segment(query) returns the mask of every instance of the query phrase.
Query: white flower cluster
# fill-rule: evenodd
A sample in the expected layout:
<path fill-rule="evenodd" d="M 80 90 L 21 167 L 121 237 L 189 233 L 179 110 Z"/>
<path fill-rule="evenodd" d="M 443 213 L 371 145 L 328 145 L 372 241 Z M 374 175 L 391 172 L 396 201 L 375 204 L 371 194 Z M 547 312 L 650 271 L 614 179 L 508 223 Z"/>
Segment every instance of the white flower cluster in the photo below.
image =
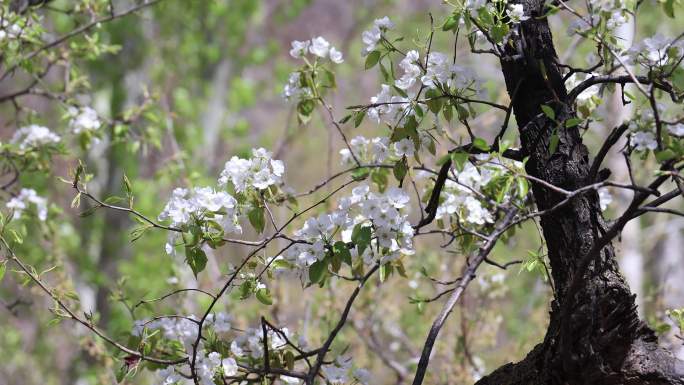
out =
<path fill-rule="evenodd" d="M 61 137 L 54 133 L 44 126 L 34 125 L 30 125 L 21 128 L 17 131 L 16 131 L 11 140 L 11 144 L 18 144 L 20 149 L 22 150 L 60 143 Z"/>
<path fill-rule="evenodd" d="M 191 355 L 193 351 L 193 347 L 198 335 L 199 320 L 193 315 L 186 318 L 164 318 L 153 320 L 145 319 L 136 321 L 131 334 L 138 337 L 143 335 L 143 330 L 161 330 L 163 338 L 170 340 L 176 340 L 182 343 L 187 353 Z M 214 385 L 214 378 L 218 373 L 228 376 L 236 376 L 238 368 L 235 359 L 230 357 L 223 357 L 217 352 L 207 352 L 200 341 L 198 348 L 195 369 L 201 385 Z M 180 376 L 179 372 L 191 372 L 185 363 L 180 369 L 172 366 L 156 371 L 163 384 L 190 383 Z M 222 333 L 230 330 L 231 317 L 225 313 L 216 313 L 208 316 L 204 324 L 205 328 L 213 328 L 215 332 Z"/>
<path fill-rule="evenodd" d="M 0 43 L 2 43 L 5 39 L 9 40 L 11 39 L 15 39 L 21 36 L 23 30 L 22 26 L 16 23 L 11 24 L 3 18 L 0 22 Z"/>
<path fill-rule="evenodd" d="M 523 4 L 509 4 L 506 12 L 511 22 L 515 23 L 519 23 L 530 18 L 525 16 Z"/>
<path fill-rule="evenodd" d="M 394 23 L 386 16 L 375 20 L 372 29 L 362 32 L 362 40 L 365 45 L 362 51 L 362 55 L 366 55 L 375 49 L 377 45 L 380 41 L 384 33 L 388 30 L 394 28 Z"/>
<path fill-rule="evenodd" d="M 601 100 L 599 96 L 599 91 L 600 89 L 598 85 L 594 85 L 583 90 L 576 98 L 575 101 L 578 107 L 578 112 L 585 117 L 597 108 Z M 581 80 L 577 73 L 573 73 L 565 82 L 566 87 L 569 91 L 571 90 L 588 78 L 592 76 L 598 76 L 598 74 L 593 73 L 585 75 Z"/>
<path fill-rule="evenodd" d="M 602 211 L 605 211 L 612 202 L 613 200 L 612 194 L 610 192 L 608 188 L 604 187 L 598 189 L 599 201 L 600 207 Z"/>
<path fill-rule="evenodd" d="M 290 55 L 294 58 L 304 58 L 308 52 L 319 58 L 328 58 L 333 62 L 339 64 L 343 62 L 343 58 L 342 53 L 333 46 L 325 39 L 320 36 L 310 40 L 300 41 L 295 40 L 291 42 L 291 46 Z"/>
<path fill-rule="evenodd" d="M 264 353 L 263 348 L 263 331 L 259 328 L 249 328 L 235 339 L 231 342 L 230 349 L 233 354 L 237 357 L 249 357 L 256 360 L 262 358 Z M 266 334 L 269 345 L 269 352 L 274 352 L 284 349 L 287 345 L 286 339 L 279 333 L 269 329 Z M 289 339 L 291 336 L 288 328 L 283 328 L 279 330 Z"/>
<path fill-rule="evenodd" d="M 219 220 L 225 218 L 224 229 L 228 232 L 241 232 L 241 228 L 237 223 L 237 219 L 235 213 L 237 202 L 230 194 L 220 191 L 216 191 L 210 187 L 196 187 L 191 190 L 180 188 L 174 189 L 172 196 L 162 212 L 157 216 L 160 221 L 170 220 L 173 227 L 180 227 L 190 223 L 193 218 L 201 218 L 207 213 L 217 213 L 220 211 L 226 214 L 216 214 L 213 218 Z"/>
<path fill-rule="evenodd" d="M 630 139 L 630 144 L 636 151 L 640 151 L 655 150 L 657 147 L 657 141 L 654 133 L 647 131 L 638 131 L 631 134 Z"/>
<path fill-rule="evenodd" d="M 491 175 L 483 169 L 482 175 L 476 167 L 469 163 L 465 163 L 462 171 L 457 176 L 457 181 L 447 179 L 444 185 L 444 200 L 437 209 L 437 218 L 447 219 L 454 215 L 464 218 L 466 222 L 476 225 L 483 225 L 494 221 L 491 214 L 474 195 L 478 191 L 490 181 Z"/>
<path fill-rule="evenodd" d="M 369 139 L 362 136 L 355 136 L 349 143 L 352 151 L 346 148 L 339 151 L 342 165 L 354 165 L 352 153 L 361 161 L 376 164 L 382 164 L 392 156 L 399 157 L 405 156 L 412 157 L 415 151 L 415 146 L 412 140 L 407 138 L 394 143 L 390 145 L 389 138 L 385 137 L 377 137 Z"/>
<path fill-rule="evenodd" d="M 444 200 L 438 207 L 436 217 L 444 220 L 448 219 L 454 215 L 473 225 L 484 225 L 487 223 L 493 223 L 493 218 L 491 212 L 483 206 L 481 201 L 478 198 L 478 194 L 492 179 L 496 172 L 502 172 L 502 166 L 490 161 L 485 164 L 477 167 L 469 162 L 465 163 L 462 171 L 457 174 L 456 181 L 449 179 L 446 180 L 443 192 Z M 482 160 L 489 155 L 483 155 Z"/>
<path fill-rule="evenodd" d="M 230 181 L 233 185 L 236 192 L 241 193 L 252 187 L 258 190 L 263 190 L 268 188 L 273 185 L 278 185 L 282 184 L 282 177 L 284 173 L 284 163 L 280 160 L 274 160 L 271 153 L 263 148 L 252 149 L 252 158 L 248 159 L 244 159 L 233 156 L 229 161 L 225 163 L 224 169 L 221 173 L 218 181 L 220 186 L 225 186 Z"/>
<path fill-rule="evenodd" d="M 466 0 L 464 4 L 464 9 L 468 11 L 470 11 L 469 12 L 471 16 L 476 18 L 479 16 L 478 13 L 479 10 L 488 6 L 488 1 L 486 0 Z M 494 5 L 490 5 L 491 8 Z"/>
<path fill-rule="evenodd" d="M 462 93 L 468 90 L 477 95 L 482 91 L 481 80 L 477 78 L 473 70 L 453 64 L 448 55 L 438 52 L 430 53 L 425 71 L 421 66 L 419 53 L 415 50 L 409 50 L 399 64 L 402 71 L 402 76 L 393 83 L 398 89 L 403 90 L 408 97 L 392 95 L 390 86 L 382 83 L 380 93 L 370 99 L 372 107 L 367 110 L 367 116 L 378 122 L 382 121 L 393 126 L 399 125 L 407 117 L 415 114 L 412 101 L 422 86 L 432 89 L 444 87 L 455 93 Z"/>
<path fill-rule="evenodd" d="M 671 133 L 669 134 L 680 137 L 684 137 L 684 123 L 679 123 L 668 127 L 668 131 Z"/>
<path fill-rule="evenodd" d="M 412 240 L 414 231 L 408 220 L 409 196 L 402 190 L 395 187 L 389 188 L 384 194 L 372 193 L 366 183 L 353 188 L 352 195 L 340 198 L 337 209 L 329 214 L 323 214 L 308 219 L 302 228 L 295 233 L 296 237 L 306 243 L 296 243 L 284 253 L 284 258 L 299 268 L 304 269 L 316 262 L 325 258 L 327 250 L 334 241 L 334 236 L 340 232 L 342 242 L 348 243 L 352 241 L 353 228 L 358 225 L 372 227 L 373 236 L 370 245 L 364 249 L 363 255 L 359 255 L 356 248 L 349 250 L 353 259 L 362 258 L 365 264 L 384 263 L 397 259 L 402 254 L 409 255 L 414 253 Z"/>
<path fill-rule="evenodd" d="M 18 220 L 21 216 L 23 211 L 32 205 L 35 207 L 38 218 L 44 222 L 47 218 L 47 200 L 44 198 L 37 195 L 36 191 L 32 189 L 22 188 L 19 194 L 8 201 L 6 207 L 14 212 L 13 218 Z"/>
<path fill-rule="evenodd" d="M 293 58 L 306 60 L 306 55 L 310 53 L 317 59 L 328 59 L 333 63 L 340 64 L 344 61 L 342 53 L 333 46 L 323 37 L 319 36 L 310 40 L 302 41 L 295 40 L 291 42 L 291 47 L 290 54 Z M 312 97 L 313 93 L 311 89 L 303 82 L 302 70 L 293 72 L 289 75 L 288 82 L 284 87 L 282 95 L 286 100 L 297 99 L 308 99 Z"/>
<path fill-rule="evenodd" d="M 297 71 L 289 74 L 288 83 L 284 86 L 283 93 L 283 97 L 288 100 L 295 99 L 309 99 L 313 97 L 313 93 L 309 87 L 302 84 L 302 78 L 301 72 Z"/>
<path fill-rule="evenodd" d="M 414 110 L 409 99 L 401 96 L 396 95 L 392 96 L 390 86 L 382 83 L 381 87 L 381 91 L 378 95 L 371 97 L 370 101 L 373 106 L 367 110 L 367 116 L 379 123 L 382 121 L 391 126 L 397 126 L 408 116 L 414 115 Z"/>
<path fill-rule="evenodd" d="M 207 355 L 203 350 L 197 353 L 195 368 L 198 379 L 199 385 L 215 385 L 214 379 L 218 374 L 229 377 L 238 375 L 238 369 L 237 362 L 232 358 L 222 358 L 221 354 L 217 352 L 212 352 Z M 190 372 L 188 363 L 178 368 L 171 366 L 161 369 L 155 372 L 163 385 L 170 385 L 181 384 L 188 385 L 193 384 L 193 381 L 182 376 L 180 373 L 186 373 Z"/>
<path fill-rule="evenodd" d="M 419 62 L 420 59 L 419 54 L 416 50 L 409 50 L 399 64 L 399 66 L 403 71 L 403 76 L 399 79 L 395 80 L 395 86 L 407 92 L 414 87 L 417 83 L 418 78 L 421 76 L 422 72 Z"/>
<path fill-rule="evenodd" d="M 163 221 L 170 220 L 172 227 L 182 228 L 196 220 L 201 221 L 209 216 L 219 224 L 225 233 L 242 233 L 242 228 L 238 222 L 237 209 L 237 201 L 228 193 L 221 191 L 216 191 L 210 187 L 197 187 L 191 190 L 180 188 L 174 189 L 171 197 L 162 212 L 158 215 L 158 220 Z M 174 254 L 174 247 L 182 235 L 177 232 L 169 232 L 167 243 L 165 247 L 168 254 Z M 209 225 L 204 224 L 205 230 L 210 230 Z"/>
<path fill-rule="evenodd" d="M 636 111 L 634 118 L 629 121 L 630 139 L 630 146 L 636 151 L 643 151 L 656 150 L 658 145 L 657 138 L 655 117 L 652 108 L 643 108 Z M 669 133 L 675 137 L 680 137 L 684 136 L 684 124 L 677 124 L 668 126 Z M 664 121 L 667 116 L 667 110 L 665 105 L 658 103 L 656 107 L 660 116 Z"/>
<path fill-rule="evenodd" d="M 346 357 L 342 356 L 337 358 L 333 364 L 325 365 L 321 368 L 322 374 L 326 378 L 327 382 L 333 385 L 341 385 L 349 383 L 351 378 L 360 384 L 367 385 L 370 383 L 370 373 L 365 369 L 352 369 L 352 362 L 351 357 Z"/>
<path fill-rule="evenodd" d="M 98 130 L 101 126 L 101 122 L 95 110 L 89 107 L 77 108 L 73 106 L 69 108 L 68 113 L 71 118 L 69 126 L 73 133 L 76 134 Z"/>
<path fill-rule="evenodd" d="M 675 42 L 661 34 L 657 34 L 651 37 L 646 38 L 641 42 L 636 44 L 626 52 L 630 59 L 630 63 L 635 64 L 641 64 L 648 67 L 657 66 L 662 66 L 672 61 L 677 62 L 681 56 L 684 50 L 684 41 L 680 40 Z"/>
<path fill-rule="evenodd" d="M 421 77 L 422 84 L 429 88 L 436 88 L 441 85 L 451 89 L 463 90 L 469 87 L 476 89 L 480 89 L 480 80 L 476 78 L 475 72 L 471 69 L 453 64 L 449 56 L 443 53 L 437 52 L 432 52 L 429 56 L 425 75 Z"/>

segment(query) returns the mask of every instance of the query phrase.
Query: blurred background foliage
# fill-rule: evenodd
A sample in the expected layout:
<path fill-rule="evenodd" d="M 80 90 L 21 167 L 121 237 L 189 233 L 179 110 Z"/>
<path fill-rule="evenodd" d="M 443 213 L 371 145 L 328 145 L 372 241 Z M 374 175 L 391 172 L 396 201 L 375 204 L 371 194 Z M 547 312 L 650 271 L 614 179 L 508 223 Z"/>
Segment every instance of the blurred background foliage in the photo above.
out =
<path fill-rule="evenodd" d="M 209 267 L 196 281 L 187 267 L 175 264 L 164 252 L 165 233 L 152 231 L 132 244 L 129 233 L 136 223 L 120 213 L 101 210 L 88 217 L 79 217 L 77 210 L 69 208 L 73 193 L 68 185 L 55 182 L 81 157 L 95 177 L 89 188 L 98 196 L 121 195 L 123 174 L 132 181 L 138 210 L 156 218 L 174 187 L 208 184 L 215 180 L 225 161 L 233 155 L 246 155 L 252 147 L 263 146 L 285 161 L 287 186 L 302 192 L 339 169 L 340 140 L 323 115 L 300 127 L 292 106 L 279 95 L 294 64 L 288 53 L 290 41 L 322 35 L 345 54 L 345 63 L 337 68 L 338 89 L 329 99 L 341 119 L 346 105 L 363 103 L 378 92 L 380 81 L 375 71 L 363 71 L 360 34 L 375 18 L 389 15 L 407 40 L 401 44 L 413 48 L 429 34 L 430 12 L 439 24 L 446 12 L 439 0 L 165 0 L 134 15 L 99 25 L 89 36 L 113 47 L 112 52 L 94 56 L 67 70 L 91 92 L 79 96 L 102 115 L 113 119 L 138 110 L 142 117 L 133 124 L 112 124 L 107 137 L 71 159 L 57 158 L 50 175 L 39 172 L 21 174 L 21 183 L 50 198 L 51 214 L 60 220 L 47 224 L 25 223 L 27 238 L 17 251 L 40 271 L 50 269 L 43 277 L 60 291 L 73 293 L 81 312 L 91 312 L 101 327 L 124 342 L 134 320 L 152 314 L 201 313 L 206 299 L 194 295 L 176 296 L 150 307 L 131 308 L 142 299 L 156 298 L 177 287 L 196 287 L 214 291 L 221 283 L 221 276 L 246 253 L 238 246 L 225 247 L 210 258 Z M 542 270 L 513 266 L 504 271 L 491 267 L 484 268 L 442 333 L 427 384 L 468 384 L 481 374 L 510 361 L 518 360 L 544 337 L 551 291 Z M 105 344 L 69 322 L 54 322 L 50 300 L 9 274 L 0 285 L 0 358 L 0 385 L 31 384 L 115 384 L 115 373 L 123 363 L 109 356 Z M 376 384 L 394 384 L 397 378 L 387 362 L 397 362 L 412 372 L 429 326 L 439 308 L 439 303 L 415 304 L 410 298 L 430 298 L 437 290 L 424 274 L 446 280 L 457 276 L 464 259 L 457 251 L 436 247 L 447 240 L 435 237 L 417 241 L 418 254 L 408 263 L 408 278 L 394 276 L 384 285 L 374 281 L 352 313 L 352 323 L 337 343 L 339 350 L 348 346 L 357 363 L 372 368 Z M 664 309 L 684 304 L 684 270 L 681 265 L 684 226 L 680 218 L 648 217 L 637 224 L 637 239 L 621 244 L 622 254 L 637 253 L 636 270 L 641 273 L 632 290 L 638 293 L 641 310 L 655 328 L 665 323 Z M 274 306 L 266 307 L 254 301 L 223 300 L 219 305 L 237 318 L 239 328 L 253 324 L 262 314 L 316 342 L 337 313 L 352 286 L 339 281 L 327 290 L 302 289 L 297 280 L 275 280 L 273 286 Z M 503 261 L 544 259 L 539 229 L 529 224 L 495 250 L 493 259 Z M 485 83 L 491 99 L 504 104 L 508 101 L 498 65 L 491 57 L 471 55 L 464 41 L 458 48 L 458 64 L 474 67 Z M 559 55 L 575 66 L 585 66 L 591 47 L 573 41 L 566 33 L 566 16 L 556 14 L 552 23 Z M 648 1 L 638 19 L 638 39 L 656 33 L 675 34 L 678 21 L 664 18 L 657 3 Z M 40 11 L 45 28 L 58 36 L 74 29 L 74 17 L 61 11 L 71 9 L 77 1 L 56 0 Z M 63 111 L 35 95 L 21 100 L 38 113 L 31 118 L 55 129 L 64 126 Z M 487 139 L 495 137 L 501 117 L 484 113 L 475 123 Z M 12 137 L 13 110 L 8 106 L 0 107 L 0 139 Z M 585 135 L 586 142 L 605 136 L 609 122 L 600 122 Z M 378 134 L 383 128 L 367 123 L 347 134 Z M 435 50 L 449 52 L 454 44 L 442 36 L 434 42 Z M 144 384 L 154 381 L 142 372 L 129 382 Z M 610 119 L 610 95 L 604 95 L 603 115 Z M 454 137 L 464 136 L 464 127 L 452 126 Z M 0 83 L 1 90 L 13 89 L 12 80 Z M 70 43 L 76 48 L 85 41 L 83 36 Z M 115 6 L 123 8 L 132 1 L 121 0 Z M 515 130 L 509 130 L 508 139 L 515 142 Z M 56 85 L 63 72 L 51 76 Z"/>

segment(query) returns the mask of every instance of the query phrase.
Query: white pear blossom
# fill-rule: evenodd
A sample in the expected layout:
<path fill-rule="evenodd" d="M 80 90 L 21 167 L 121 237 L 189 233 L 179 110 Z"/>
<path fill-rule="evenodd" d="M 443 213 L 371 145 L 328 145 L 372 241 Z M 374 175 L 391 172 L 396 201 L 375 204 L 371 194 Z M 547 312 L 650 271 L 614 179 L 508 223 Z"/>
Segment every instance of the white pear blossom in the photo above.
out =
<path fill-rule="evenodd" d="M 330 44 L 327 40 L 320 36 L 319 37 L 313 38 L 309 47 L 309 51 L 313 54 L 319 57 L 324 58 L 328 56 L 330 48 Z"/>
<path fill-rule="evenodd" d="M 421 74 L 421 68 L 417 63 L 419 59 L 419 53 L 415 50 L 411 50 L 406 53 L 406 55 L 399 64 L 399 67 L 403 70 L 403 74 L 401 78 L 395 81 L 395 86 L 401 89 L 406 91 L 410 89 L 415 85 L 418 78 Z"/>
<path fill-rule="evenodd" d="M 657 147 L 657 142 L 655 136 L 652 132 L 644 131 L 639 131 L 633 133 L 630 138 L 630 144 L 636 151 L 655 150 Z"/>
<path fill-rule="evenodd" d="M 282 376 L 279 376 L 280 381 L 286 384 L 293 384 L 298 385 L 296 384 L 301 384 L 302 380 L 298 378 L 284 375 L 280 375 Z"/>
<path fill-rule="evenodd" d="M 636 44 L 627 52 L 630 58 L 632 63 L 641 63 L 647 66 L 661 66 L 665 64 L 671 59 L 678 60 L 684 50 L 681 40 L 675 44 L 670 39 L 659 33 L 651 37 L 646 38 L 640 43 Z"/>
<path fill-rule="evenodd" d="M 509 4 L 506 12 L 512 23 L 518 23 L 530 18 L 524 14 L 524 9 L 523 4 Z"/>
<path fill-rule="evenodd" d="M 221 173 L 219 179 L 219 185 L 224 186 L 231 182 L 238 193 L 243 192 L 252 187 L 258 190 L 262 190 L 274 185 L 281 185 L 284 172 L 284 165 L 282 161 L 272 159 L 272 154 L 268 151 L 262 148 L 252 150 L 252 158 L 248 159 L 244 159 L 233 156 L 225 165 L 224 169 Z"/>
<path fill-rule="evenodd" d="M 71 131 L 76 134 L 98 130 L 102 124 L 95 110 L 89 107 L 75 108 L 77 107 L 69 107 L 68 113 L 71 117 L 69 124 Z"/>
<path fill-rule="evenodd" d="M 221 366 L 222 374 L 229 377 L 238 375 L 238 369 L 237 362 L 232 358 L 226 358 L 221 360 Z"/>
<path fill-rule="evenodd" d="M 361 256 L 356 248 L 350 249 L 352 258 L 362 258 L 365 264 L 383 263 L 396 259 L 402 254 L 409 255 L 414 253 L 412 242 L 414 232 L 408 220 L 407 211 L 409 207 L 409 197 L 403 190 L 396 188 L 391 188 L 383 194 L 371 192 L 368 184 L 362 184 L 352 189 L 351 196 L 342 197 L 338 202 L 337 210 L 308 219 L 300 230 L 294 232 L 298 240 L 305 241 L 293 245 L 283 254 L 284 258 L 298 268 L 305 271 L 311 264 L 325 257 L 327 250 L 326 246 L 335 243 L 334 235 L 340 234 L 343 242 L 351 242 L 351 235 L 354 227 L 370 227 L 374 233 L 372 244 L 377 243 L 382 249 L 378 252 L 377 247 L 367 247 Z"/>
<path fill-rule="evenodd" d="M 364 50 L 363 48 L 362 53 L 365 57 L 369 52 L 375 50 L 376 46 L 381 39 L 383 34 L 388 30 L 394 28 L 394 23 L 386 16 L 375 20 L 373 26 L 370 30 L 362 32 L 362 40 L 365 45 Z"/>
<path fill-rule="evenodd" d="M 598 190 L 599 200 L 600 206 L 602 211 L 605 211 L 612 202 L 613 198 L 608 188 L 603 187 L 605 188 L 599 188 Z"/>
<path fill-rule="evenodd" d="M 409 157 L 413 157 L 415 150 L 415 146 L 413 140 L 408 138 L 404 138 L 394 143 L 394 149 L 396 156 L 400 157 L 404 156 Z"/>
<path fill-rule="evenodd" d="M 680 123 L 677 124 L 669 127 L 668 130 L 672 135 L 680 137 L 684 137 L 684 124 Z"/>
<path fill-rule="evenodd" d="M 27 209 L 32 205 L 35 209 L 39 220 L 44 221 L 47 219 L 47 200 L 44 198 L 37 195 L 36 191 L 32 189 L 22 188 L 17 196 L 13 197 L 6 203 L 6 207 L 14 212 L 13 218 L 18 220 L 21 216 L 23 211 Z"/>
<path fill-rule="evenodd" d="M 294 58 L 301 58 L 305 56 L 308 51 L 311 44 L 311 40 L 301 41 L 295 40 L 291 42 L 291 47 L 292 47 L 289 53 Z"/>
<path fill-rule="evenodd" d="M 337 64 L 340 64 L 344 62 L 343 56 L 341 52 L 336 49 L 335 47 L 331 47 L 329 51 L 329 56 L 331 61 Z"/>
<path fill-rule="evenodd" d="M 27 149 L 56 144 L 60 142 L 61 138 L 44 126 L 34 125 L 30 125 L 21 128 L 15 132 L 10 142 L 13 144 L 18 144 L 20 149 L 24 150 Z"/>
<path fill-rule="evenodd" d="M 157 370 L 156 373 L 157 376 L 160 380 L 160 385 L 173 385 L 179 382 L 183 378 L 179 374 L 175 372 L 175 368 L 173 366 L 169 366 L 162 369 Z"/>

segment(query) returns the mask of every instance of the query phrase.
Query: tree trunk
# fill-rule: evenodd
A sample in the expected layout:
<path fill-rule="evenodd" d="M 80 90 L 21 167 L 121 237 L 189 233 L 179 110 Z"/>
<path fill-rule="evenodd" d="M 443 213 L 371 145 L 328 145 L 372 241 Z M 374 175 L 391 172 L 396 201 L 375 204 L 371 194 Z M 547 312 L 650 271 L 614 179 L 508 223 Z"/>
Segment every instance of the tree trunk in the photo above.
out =
<path fill-rule="evenodd" d="M 546 242 L 556 291 L 551 307 L 550 321 L 544 341 L 533 349 L 521 362 L 505 365 L 479 381 L 478 385 L 537 384 L 684 384 L 684 365 L 658 346 L 655 334 L 639 318 L 633 295 L 618 269 L 612 244 L 605 246 L 596 260 L 585 270 L 581 288 L 568 297 L 568 291 L 581 260 L 606 229 L 599 205 L 598 194 L 591 192 L 580 196 L 553 214 L 541 217 L 541 224 Z M 547 105 L 555 109 L 557 121 L 561 122 L 576 116 L 568 99 L 547 19 L 542 17 L 544 0 L 522 0 L 526 14 L 530 16 L 513 35 L 514 44 L 506 45 L 506 57 L 500 61 L 510 96 L 518 86 L 518 98 L 511 95 L 524 153 L 530 157 L 526 167 L 529 174 L 567 190 L 574 190 L 588 184 L 589 157 L 577 127 L 567 128 L 558 127 L 559 144 L 554 154 L 549 152 L 549 143 L 556 124 L 541 112 L 540 105 Z M 538 184 L 533 185 L 533 194 L 539 210 L 549 209 L 565 197 Z"/>

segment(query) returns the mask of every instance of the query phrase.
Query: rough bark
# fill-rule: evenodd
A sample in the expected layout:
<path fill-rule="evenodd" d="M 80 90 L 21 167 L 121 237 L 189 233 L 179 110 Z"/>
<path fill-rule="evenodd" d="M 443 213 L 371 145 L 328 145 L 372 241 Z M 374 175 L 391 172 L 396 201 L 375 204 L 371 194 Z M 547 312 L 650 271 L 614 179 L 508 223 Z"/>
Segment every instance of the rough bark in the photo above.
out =
<path fill-rule="evenodd" d="M 596 260 L 586 269 L 580 289 L 568 295 L 569 288 L 582 258 L 606 229 L 599 205 L 598 195 L 593 192 L 578 197 L 559 211 L 541 218 L 541 225 L 546 242 L 556 291 L 551 307 L 550 321 L 544 341 L 538 345 L 521 362 L 506 364 L 479 381 L 477 385 L 532 384 L 684 384 L 684 365 L 658 346 L 655 334 L 639 317 L 632 293 L 619 271 L 612 244 L 605 246 Z M 556 124 L 541 112 L 541 104 L 555 108 L 557 122 L 576 116 L 568 100 L 547 20 L 538 16 L 542 15 L 543 0 L 522 0 L 523 5 L 530 19 L 521 23 L 514 40 L 516 44 L 506 45 L 506 56 L 500 61 L 510 96 L 519 83 L 520 90 L 513 104 L 523 149 L 529 160 L 526 167 L 529 174 L 568 190 L 573 190 L 588 184 L 589 157 L 577 127 L 557 129 L 560 141 L 555 153 L 549 152 L 549 143 Z M 564 198 L 560 195 L 537 184 L 533 188 L 534 197 L 539 210 L 549 209 Z"/>

